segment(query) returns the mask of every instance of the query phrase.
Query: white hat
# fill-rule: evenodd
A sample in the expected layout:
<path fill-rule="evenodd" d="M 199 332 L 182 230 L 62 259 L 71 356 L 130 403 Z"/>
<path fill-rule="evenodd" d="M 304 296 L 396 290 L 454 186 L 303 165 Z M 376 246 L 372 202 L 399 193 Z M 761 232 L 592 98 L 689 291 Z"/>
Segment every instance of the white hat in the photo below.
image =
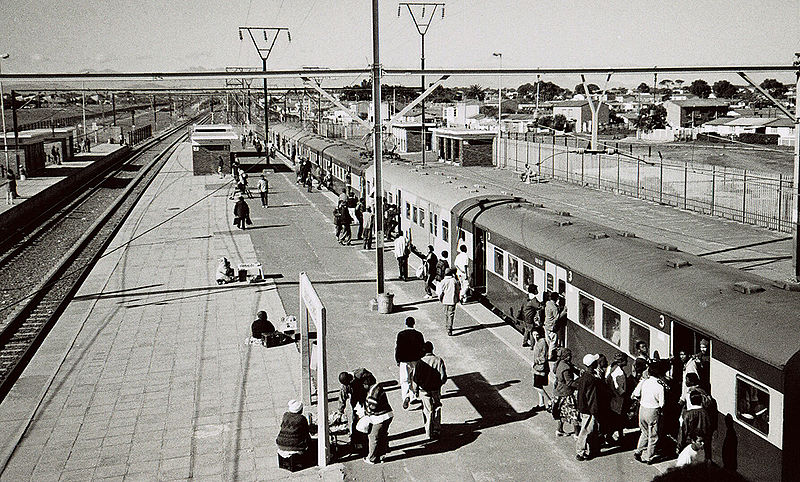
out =
<path fill-rule="evenodd" d="M 586 354 L 583 358 L 583 364 L 588 367 L 589 367 L 593 364 L 599 360 L 599 355 L 595 354 Z"/>
<path fill-rule="evenodd" d="M 288 408 L 289 412 L 296 413 L 301 413 L 303 409 L 303 404 L 300 402 L 296 400 L 292 400 L 288 402 Z"/>

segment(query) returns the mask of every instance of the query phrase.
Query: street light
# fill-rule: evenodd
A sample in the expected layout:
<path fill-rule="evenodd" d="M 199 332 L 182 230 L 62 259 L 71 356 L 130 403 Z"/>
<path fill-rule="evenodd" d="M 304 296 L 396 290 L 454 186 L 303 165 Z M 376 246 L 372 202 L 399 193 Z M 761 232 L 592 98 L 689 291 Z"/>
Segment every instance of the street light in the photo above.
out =
<path fill-rule="evenodd" d="M 497 167 L 500 168 L 500 157 L 499 153 L 501 140 L 501 100 L 502 96 L 501 79 L 501 75 L 498 75 L 498 131 L 497 154 Z M 500 69 L 502 69 L 502 53 L 498 52 L 494 52 L 492 55 L 499 58 L 500 64 Z"/>
<path fill-rule="evenodd" d="M 5 111 L 4 106 L 2 80 L 0 80 L 0 114 L 2 118 L 3 130 L 5 162 L 5 166 L 7 173 L 9 170 L 9 162 L 8 151 L 7 142 L 8 144 L 7 135 L 5 118 L 4 111 Z M 10 55 L 8 53 L 0 54 L 0 60 L 4 59 L 8 59 Z M 0 73 L 2 73 L 2 62 L 0 62 Z"/>

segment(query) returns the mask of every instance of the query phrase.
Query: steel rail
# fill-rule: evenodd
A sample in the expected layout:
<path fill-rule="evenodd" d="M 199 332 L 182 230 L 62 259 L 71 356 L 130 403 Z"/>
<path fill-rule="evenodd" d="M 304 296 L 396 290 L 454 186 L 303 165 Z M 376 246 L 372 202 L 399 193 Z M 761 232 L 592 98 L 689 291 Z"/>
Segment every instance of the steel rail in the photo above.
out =
<path fill-rule="evenodd" d="M 310 76 L 325 77 L 336 77 L 371 74 L 371 69 L 365 67 L 344 69 L 305 69 L 267 70 L 242 72 L 216 71 L 182 72 L 176 71 L 142 72 L 34 73 L 0 73 L 0 80 L 19 82 L 69 81 L 82 82 L 96 80 L 108 81 L 121 80 L 155 81 L 213 79 L 254 79 Z M 743 72 L 796 72 L 799 68 L 791 64 L 771 65 L 668 66 L 663 67 L 655 66 L 649 67 L 641 66 L 557 67 L 496 68 L 492 69 L 478 68 L 445 68 L 427 69 L 405 68 L 384 68 L 381 73 L 388 76 L 419 75 L 502 75 L 511 76 L 528 75 L 597 74 L 619 74 L 668 73 L 701 72 L 734 73 Z"/>
<path fill-rule="evenodd" d="M 32 294 L 21 307 L 16 310 L 0 334 L 0 358 L 3 362 L 0 374 L 0 401 L 6 396 L 67 305 L 70 300 L 134 207 L 165 162 L 169 155 L 188 134 L 184 132 L 175 139 L 136 175 L 125 189 L 49 272 L 42 283 L 34 289 Z M 178 133 L 193 121 L 189 121 L 173 129 L 162 141 Z M 128 202 L 127 209 L 119 209 Z"/>

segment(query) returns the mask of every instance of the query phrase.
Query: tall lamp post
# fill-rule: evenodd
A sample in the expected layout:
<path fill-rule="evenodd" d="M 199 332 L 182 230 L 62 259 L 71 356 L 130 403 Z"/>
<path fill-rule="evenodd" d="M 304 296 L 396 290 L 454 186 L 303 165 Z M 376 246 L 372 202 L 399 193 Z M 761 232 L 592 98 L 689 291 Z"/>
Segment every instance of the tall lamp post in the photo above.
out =
<path fill-rule="evenodd" d="M 502 76 L 498 75 L 498 130 L 497 153 L 497 168 L 501 167 L 500 164 L 500 156 L 501 132 L 501 102 L 502 96 L 501 77 Z M 500 69 L 502 69 L 502 52 L 494 52 L 492 55 L 499 58 L 500 64 Z"/>
<path fill-rule="evenodd" d="M 0 80 L 0 116 L 2 116 L 4 144 L 5 166 L 6 172 L 10 171 L 9 170 L 8 142 L 5 118 L 4 97 L 3 93 L 2 80 Z M 2 73 L 2 59 L 8 59 L 10 55 L 8 53 L 0 54 L 0 73 Z"/>
<path fill-rule="evenodd" d="M 244 39 L 242 31 L 246 31 L 250 37 L 257 52 L 262 61 L 263 72 L 266 74 L 267 68 L 267 60 L 281 31 L 286 31 L 288 39 L 291 43 L 291 36 L 288 28 L 284 27 L 239 26 L 238 31 L 240 40 Z M 269 143 L 269 108 L 268 83 L 266 75 L 263 80 L 264 102 L 265 144 Z M 259 31 L 263 33 L 264 41 L 270 45 L 267 47 L 260 47 L 252 31 Z M 270 43 L 269 33 L 274 34 Z M 269 155 L 266 156 L 267 164 L 269 164 Z"/>

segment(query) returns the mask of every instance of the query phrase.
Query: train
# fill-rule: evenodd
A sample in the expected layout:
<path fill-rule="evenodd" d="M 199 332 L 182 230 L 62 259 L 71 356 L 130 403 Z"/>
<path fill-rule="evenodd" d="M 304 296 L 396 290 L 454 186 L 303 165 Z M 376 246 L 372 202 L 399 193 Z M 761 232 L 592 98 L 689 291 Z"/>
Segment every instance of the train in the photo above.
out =
<path fill-rule="evenodd" d="M 367 194 L 367 179 L 364 174 L 366 170 L 372 162 L 372 157 L 370 153 L 351 144 L 326 138 L 290 124 L 279 124 L 270 127 L 270 143 L 294 164 L 300 160 L 306 160 L 323 172 L 331 174 L 332 184 L 329 188 L 338 194 L 349 189 L 353 190 L 358 198 Z"/>
<path fill-rule="evenodd" d="M 395 203 L 401 211 L 401 226 L 417 246 L 433 245 L 437 253 L 447 249 L 452 261 L 459 248 L 465 245 L 470 261 L 470 287 L 481 301 L 511 323 L 516 321 L 515 313 L 527 296 L 525 287 L 532 283 L 540 287 L 539 300 L 543 291 L 558 292 L 566 298 L 567 320 L 562 339 L 575 354 L 624 352 L 633 360 L 637 341 L 645 341 L 651 353 L 658 352 L 664 359 L 680 352 L 698 353 L 701 339 L 710 341 L 709 379 L 711 394 L 717 401 L 720 420 L 714 438 L 715 461 L 737 466 L 740 474 L 752 480 L 790 480 L 800 469 L 800 441 L 793 435 L 799 428 L 797 411 L 785 408 L 800 406 L 800 333 L 797 328 L 800 293 L 761 277 L 679 251 L 673 246 L 636 237 L 634 233 L 617 231 L 492 187 L 472 184 L 438 171 L 435 165 L 423 168 L 401 163 L 383 163 L 382 182 L 387 202 Z M 372 166 L 365 175 L 375 176 Z"/>
<path fill-rule="evenodd" d="M 714 459 L 751 480 L 793 480 L 800 467 L 800 439 L 794 436 L 800 426 L 797 411 L 788 409 L 800 403 L 800 332 L 797 328 L 800 296 L 792 284 L 777 282 L 678 250 L 669 244 L 643 239 L 548 207 L 534 199 L 521 198 L 492 185 L 475 184 L 438 170 L 435 164 L 422 167 L 394 161 L 382 163 L 382 186 L 385 200 L 399 207 L 401 229 L 409 234 L 416 247 L 433 246 L 437 254 L 448 250 L 451 266 L 458 249 L 465 247 L 470 260 L 470 286 L 477 299 L 519 330 L 516 313 L 527 295 L 525 287 L 533 283 L 540 287 L 539 301 L 545 291 L 560 293 L 566 299 L 567 319 L 561 339 L 575 353 L 624 353 L 633 360 L 637 341 L 646 343 L 648 351 L 669 359 L 681 351 L 697 354 L 702 339 L 709 341 L 709 388 L 718 405 L 719 419 L 713 442 Z M 275 144 L 288 157 L 299 151 L 324 166 L 339 166 L 349 175 L 336 178 L 363 193 L 373 193 L 374 169 L 369 159 L 354 166 L 335 155 L 337 142 L 284 126 L 276 131 Z"/>

